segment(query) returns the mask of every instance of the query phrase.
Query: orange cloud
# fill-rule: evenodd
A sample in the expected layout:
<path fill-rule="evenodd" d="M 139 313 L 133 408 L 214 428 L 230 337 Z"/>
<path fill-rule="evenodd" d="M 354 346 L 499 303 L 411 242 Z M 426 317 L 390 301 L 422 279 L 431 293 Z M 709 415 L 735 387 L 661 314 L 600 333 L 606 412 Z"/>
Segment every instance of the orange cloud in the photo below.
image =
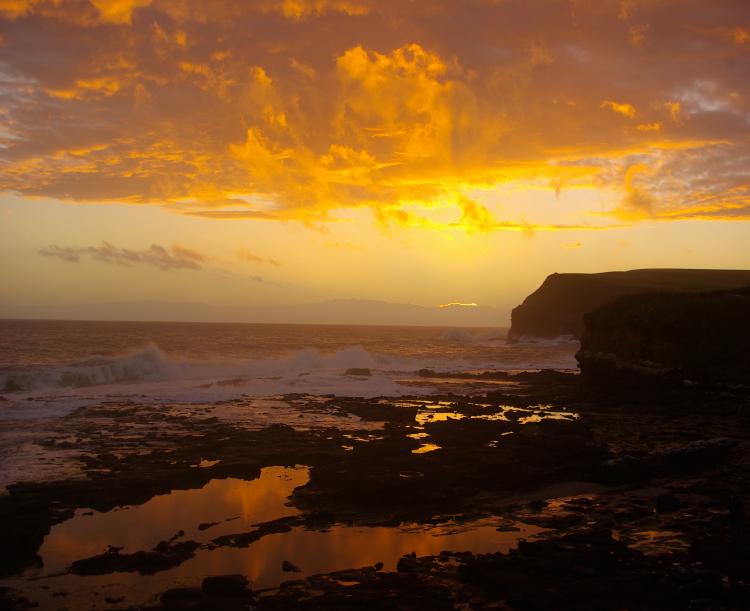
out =
<path fill-rule="evenodd" d="M 605 101 L 601 103 L 601 108 L 606 108 L 611 110 L 616 113 L 621 114 L 630 118 L 634 118 L 636 115 L 636 110 L 634 106 L 628 103 L 619 103 L 612 101 Z"/>
<path fill-rule="evenodd" d="M 658 122 L 647 123 L 643 124 L 639 124 L 635 127 L 638 131 L 647 132 L 658 132 L 663 128 L 662 123 L 657 121 Z"/>
<path fill-rule="evenodd" d="M 670 10 L 671 1 L 588 3 L 571 14 L 569 3 L 553 3 L 542 15 L 530 5 L 483 1 L 418 3 L 360 0 L 300 0 L 208 3 L 195 0 L 67 0 L 4 0 L 0 5 L 5 74 L 0 136 L 0 190 L 30 197 L 47 197 L 76 202 L 116 202 L 159 205 L 174 212 L 206 218 L 302 222 L 317 227 L 337 220 L 343 208 L 366 208 L 380 226 L 475 231 L 534 231 L 605 227 L 601 218 L 581 212 L 567 224 L 541 208 L 512 220 L 499 220 L 475 195 L 495 189 L 597 189 L 622 201 L 615 214 L 628 223 L 643 218 L 679 218 L 715 205 L 729 214 L 745 205 L 750 143 L 748 64 L 741 0 L 723 0 Z M 448 208 L 455 215 L 452 223 L 439 214 Z M 648 43 L 651 32 L 659 32 L 659 45 Z M 471 37 L 460 25 L 471 22 Z"/>
<path fill-rule="evenodd" d="M 152 0 L 91 0 L 91 2 L 99 11 L 102 21 L 113 23 L 125 23 L 130 24 L 134 10 L 147 6 L 151 3 Z"/>

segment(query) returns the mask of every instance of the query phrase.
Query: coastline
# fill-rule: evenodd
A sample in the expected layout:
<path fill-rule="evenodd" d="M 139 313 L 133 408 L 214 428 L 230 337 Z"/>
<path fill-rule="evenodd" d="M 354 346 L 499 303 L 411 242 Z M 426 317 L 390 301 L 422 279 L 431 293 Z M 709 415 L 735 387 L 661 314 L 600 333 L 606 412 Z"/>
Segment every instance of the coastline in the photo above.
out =
<path fill-rule="evenodd" d="M 545 531 L 511 544 L 506 553 L 474 554 L 461 549 L 420 557 L 380 558 L 388 567 L 339 566 L 333 573 L 315 577 L 290 552 L 289 562 L 303 569 L 261 594 L 235 584 L 235 592 L 200 589 L 201 579 L 181 584 L 187 591 L 133 600 L 100 594 L 102 608 L 217 608 L 241 608 L 250 601 L 258 608 L 327 608 L 342 601 L 359 608 L 377 608 L 392 596 L 436 609 L 464 599 L 483 601 L 476 608 L 502 600 L 516 609 L 553 605 L 569 606 L 643 603 L 643 591 L 633 592 L 633 584 L 660 575 L 647 595 L 657 602 L 671 596 L 678 607 L 706 597 L 731 607 L 749 599 L 740 569 L 748 559 L 742 494 L 750 482 L 750 436 L 747 432 L 748 396 L 680 390 L 657 401 L 592 394 L 575 375 L 553 372 L 512 374 L 496 390 L 473 396 L 445 395 L 371 399 L 290 395 L 276 399 L 300 411 L 332 418 L 331 428 L 300 430 L 280 424 L 252 430 L 216 417 L 211 410 L 228 408 L 227 403 L 197 407 L 193 413 L 178 410 L 155 412 L 135 403 L 89 406 L 66 416 L 67 433 L 78 432 L 64 442 L 49 436 L 52 446 L 78 454 L 86 479 L 15 485 L 0 500 L 3 547 L 7 550 L 2 568 L 5 576 L 36 564 L 38 549 L 53 526 L 75 517 L 77 507 L 100 513 L 144 503 L 175 490 L 196 490 L 223 478 L 255 479 L 268 467 L 306 465 L 310 481 L 292 491 L 290 506 L 296 514 L 198 542 L 184 534 L 147 550 L 111 551 L 69 569 L 57 589 L 41 590 L 39 581 L 3 580 L 23 592 L 3 594 L 11 608 L 25 608 L 22 597 L 41 597 L 45 609 L 71 603 L 92 569 L 115 583 L 120 575 L 161 574 L 198 556 L 251 550 L 265 538 L 306 531 L 322 533 L 344 527 L 407 529 L 421 524 L 426 536 L 438 525 L 468 531 L 479 521 L 494 518 L 496 530 L 535 527 Z M 576 567 L 550 571 L 550 563 L 561 563 L 574 552 Z M 424 444 L 423 432 L 441 449 L 415 454 Z M 358 424 L 352 430 L 332 424 L 341 417 Z M 593 587 L 591 574 L 603 585 Z M 547 577 L 534 583 L 532 574 Z"/>

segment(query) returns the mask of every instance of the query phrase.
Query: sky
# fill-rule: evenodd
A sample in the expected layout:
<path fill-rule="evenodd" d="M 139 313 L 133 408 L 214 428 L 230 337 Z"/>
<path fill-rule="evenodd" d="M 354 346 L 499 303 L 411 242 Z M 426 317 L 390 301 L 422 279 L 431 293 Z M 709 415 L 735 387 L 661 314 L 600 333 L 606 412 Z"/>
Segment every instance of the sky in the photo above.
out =
<path fill-rule="evenodd" d="M 430 306 L 456 302 L 502 308 L 513 307 L 553 272 L 591 272 L 649 267 L 750 268 L 750 2 L 743 0 L 125 0 L 0 0 L 0 303 L 45 305 L 141 300 L 184 301 L 229 305 L 303 303 L 332 299 L 371 299 Z"/>

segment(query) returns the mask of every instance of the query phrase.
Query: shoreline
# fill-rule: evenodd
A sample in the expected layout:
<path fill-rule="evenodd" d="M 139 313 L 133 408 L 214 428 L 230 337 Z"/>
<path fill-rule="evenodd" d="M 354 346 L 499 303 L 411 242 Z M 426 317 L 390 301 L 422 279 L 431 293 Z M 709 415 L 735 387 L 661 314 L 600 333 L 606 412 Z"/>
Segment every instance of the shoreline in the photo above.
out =
<path fill-rule="evenodd" d="M 513 608 L 532 608 L 547 586 L 567 590 L 570 601 L 599 592 L 589 584 L 571 592 L 562 571 L 521 592 L 519 585 L 497 580 L 496 571 L 537 572 L 571 546 L 583 560 L 617 557 L 629 567 L 624 573 L 634 580 L 659 570 L 666 581 L 655 594 L 684 581 L 684 570 L 699 582 L 694 564 L 701 562 L 700 576 L 711 575 L 710 599 L 730 603 L 748 599 L 747 585 L 733 570 L 746 559 L 746 549 L 723 538 L 745 541 L 744 494 L 750 480 L 750 434 L 747 425 L 750 405 L 746 396 L 685 394 L 639 401 L 590 394 L 575 375 L 551 372 L 512 375 L 514 384 L 480 396 L 441 395 L 374 399 L 288 395 L 282 398 L 302 414 L 359 420 L 360 427 L 299 430 L 278 423 L 255 431 L 211 416 L 212 406 L 203 406 L 205 413 L 153 412 L 134 403 L 82 407 L 66 417 L 66 426 L 78 433 L 66 441 L 50 437 L 51 446 L 78 453 L 86 479 L 9 486 L 9 495 L 0 497 L 1 535 L 6 553 L 2 568 L 4 577 L 35 564 L 37 551 L 54 524 L 65 523 L 79 507 L 103 513 L 125 506 L 138 506 L 176 490 L 195 490 L 227 477 L 255 482 L 266 467 L 307 465 L 311 479 L 291 492 L 290 506 L 298 513 L 293 520 L 275 520 L 202 542 L 182 536 L 153 548 L 93 555 L 70 574 L 93 571 L 116 581 L 118 576 L 164 571 L 217 549 L 252 550 L 257 543 L 281 533 L 326 532 L 346 524 L 364 529 L 421 524 L 427 529 L 451 522 L 465 526 L 490 517 L 513 529 L 520 524 L 544 529 L 544 533 L 510 548 L 510 554 L 475 554 L 455 548 L 456 555 L 382 559 L 398 571 L 340 567 L 349 578 L 288 575 L 290 582 L 259 596 L 241 588 L 232 605 L 254 600 L 258 608 L 325 608 L 345 594 L 363 608 L 376 608 L 391 596 L 417 596 L 436 608 L 470 590 L 486 604 L 503 599 Z M 150 598 L 150 608 L 209 608 L 226 594 L 205 592 L 195 580 L 181 585 L 193 591 Z M 102 602 L 102 608 L 139 608 L 145 601 Z M 72 593 L 60 589 L 48 608 L 61 607 Z M 25 608 L 17 593 L 5 592 L 11 608 Z M 440 449 L 417 454 L 427 435 Z M 633 594 L 620 587 L 612 592 L 626 602 Z M 433 587 L 438 575 L 448 586 Z"/>

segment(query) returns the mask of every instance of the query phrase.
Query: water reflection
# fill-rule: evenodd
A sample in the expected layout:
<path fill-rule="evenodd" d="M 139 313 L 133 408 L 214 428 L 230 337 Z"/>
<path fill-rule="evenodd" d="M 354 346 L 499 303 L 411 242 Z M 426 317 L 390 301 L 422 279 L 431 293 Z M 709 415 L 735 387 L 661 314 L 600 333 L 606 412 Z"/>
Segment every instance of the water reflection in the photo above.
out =
<path fill-rule="evenodd" d="M 308 482 L 309 470 L 305 467 L 286 468 L 280 467 L 262 468 L 260 478 L 250 481 L 230 478 L 213 480 L 201 489 L 179 490 L 155 497 L 142 505 L 119 508 L 105 513 L 87 510 L 78 510 L 75 517 L 53 527 L 39 551 L 44 563 L 43 570 L 45 574 L 65 569 L 72 561 L 106 552 L 109 546 L 122 548 L 122 554 L 151 549 L 160 541 L 171 538 L 179 531 L 184 531 L 184 539 L 206 542 L 220 535 L 247 530 L 253 524 L 299 513 L 296 509 L 286 506 L 287 499 L 293 489 Z M 202 531 L 197 527 L 214 522 L 219 523 Z"/>
<path fill-rule="evenodd" d="M 441 446 L 433 443 L 424 443 L 418 448 L 411 451 L 412 454 L 422 454 L 430 452 L 441 449 Z"/>
<path fill-rule="evenodd" d="M 75 608 L 110 608 L 104 598 L 121 599 L 119 605 L 140 605 L 166 589 L 180 585 L 195 586 L 207 575 L 242 573 L 250 578 L 254 588 L 274 587 L 284 580 L 383 562 L 386 570 L 393 570 L 400 556 L 413 551 L 420 555 L 438 554 L 441 550 L 483 552 L 508 551 L 519 539 L 535 535 L 544 529 L 519 523 L 517 532 L 499 532 L 495 521 L 484 520 L 466 524 L 449 523 L 436 526 L 409 525 L 398 528 L 380 527 L 335 526 L 327 530 L 315 531 L 297 527 L 288 532 L 265 536 L 246 548 L 217 547 L 200 549 L 193 558 L 173 569 L 147 576 L 129 572 L 98 576 L 55 575 L 75 560 L 102 553 L 110 546 L 123 547 L 123 553 L 152 549 L 159 541 L 171 538 L 181 529 L 185 534 L 176 540 L 194 540 L 205 543 L 223 534 L 247 532 L 255 524 L 299 513 L 285 504 L 294 488 L 307 482 L 309 471 L 304 467 L 287 468 L 272 467 L 263 469 L 260 477 L 252 481 L 233 479 L 213 480 L 201 489 L 176 491 L 154 498 L 140 506 L 127 507 L 105 513 L 80 510 L 75 517 L 54 527 L 39 550 L 44 562 L 43 569 L 28 572 L 23 579 L 5 580 L 6 584 L 24 591 L 28 597 L 40 603 L 40 609 Z M 280 570 L 283 559 L 300 567 L 302 572 L 291 575 Z M 54 597 L 55 592 L 66 592 L 65 597 Z"/>

